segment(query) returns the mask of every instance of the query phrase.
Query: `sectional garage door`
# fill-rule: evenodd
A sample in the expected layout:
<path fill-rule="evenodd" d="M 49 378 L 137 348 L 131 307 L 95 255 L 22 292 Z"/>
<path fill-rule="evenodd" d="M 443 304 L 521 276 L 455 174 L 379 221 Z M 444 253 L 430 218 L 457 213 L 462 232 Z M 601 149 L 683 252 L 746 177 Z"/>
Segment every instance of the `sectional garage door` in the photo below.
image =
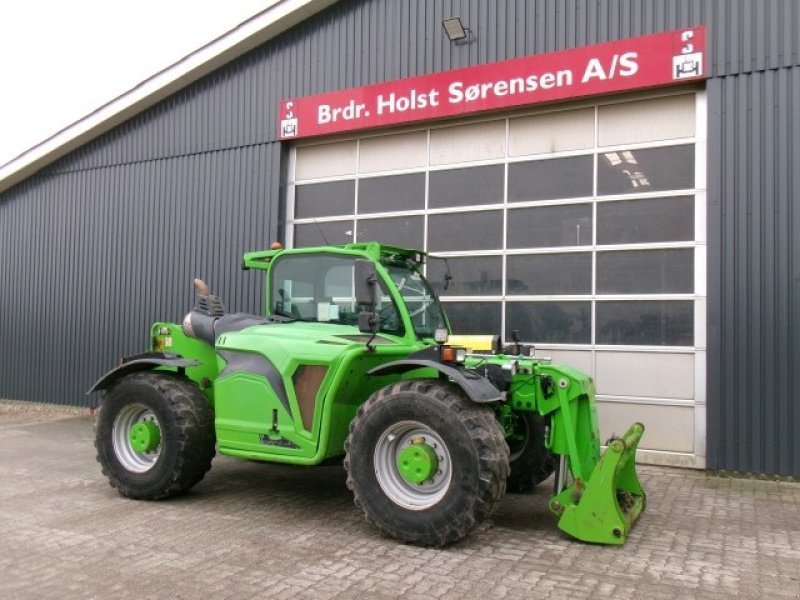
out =
<path fill-rule="evenodd" d="M 501 333 L 508 341 L 515 329 L 524 341 L 536 343 L 536 354 L 577 366 L 595 376 L 602 433 L 605 437 L 639 419 L 648 427 L 641 456 L 649 461 L 703 467 L 705 463 L 705 98 L 703 92 L 675 94 L 648 98 L 641 96 L 449 123 L 345 139 L 309 141 L 291 149 L 286 239 L 294 247 L 376 240 L 391 244 L 420 248 L 447 258 L 454 278 L 448 290 L 443 290 L 443 261 L 430 261 L 426 273 L 441 295 L 456 333 Z"/>

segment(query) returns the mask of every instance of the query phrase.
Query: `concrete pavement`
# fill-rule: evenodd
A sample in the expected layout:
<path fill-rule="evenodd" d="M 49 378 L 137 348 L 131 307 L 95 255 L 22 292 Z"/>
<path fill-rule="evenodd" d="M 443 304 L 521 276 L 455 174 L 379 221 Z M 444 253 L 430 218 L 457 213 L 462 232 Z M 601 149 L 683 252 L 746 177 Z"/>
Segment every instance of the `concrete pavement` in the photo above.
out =
<path fill-rule="evenodd" d="M 342 598 L 616 598 L 800 598 L 800 483 L 735 479 L 694 471 L 640 466 L 639 470 L 648 495 L 648 507 L 624 547 L 599 547 L 576 542 L 559 533 L 546 505 L 550 481 L 530 494 L 506 497 L 493 517 L 469 538 L 445 549 L 422 549 L 383 538 L 364 521 L 345 485 L 345 473 L 340 465 L 308 469 L 240 461 L 218 456 L 205 480 L 185 496 L 161 502 L 137 502 L 120 497 L 105 481 L 94 458 L 92 416 L 85 410 L 0 401 L 0 598 L 137 598 Z"/>

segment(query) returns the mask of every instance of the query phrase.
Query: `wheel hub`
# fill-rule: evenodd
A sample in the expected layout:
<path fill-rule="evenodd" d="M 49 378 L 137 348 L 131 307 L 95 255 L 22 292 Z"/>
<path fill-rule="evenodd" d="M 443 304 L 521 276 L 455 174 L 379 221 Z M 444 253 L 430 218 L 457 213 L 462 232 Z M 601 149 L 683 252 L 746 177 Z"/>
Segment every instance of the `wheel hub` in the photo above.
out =
<path fill-rule="evenodd" d="M 138 473 L 145 473 L 155 466 L 161 453 L 163 432 L 156 416 L 150 408 L 140 403 L 130 403 L 123 407 L 116 416 L 112 428 L 112 441 L 115 455 L 121 466 L 128 471 Z"/>
<path fill-rule="evenodd" d="M 451 484 L 453 471 L 450 454 L 442 436 L 421 422 L 410 420 L 395 422 L 387 428 L 376 442 L 374 453 L 375 474 L 380 487 L 390 500 L 398 505 L 411 510 L 425 510 L 437 504 L 446 494 Z"/>
<path fill-rule="evenodd" d="M 152 421 L 143 421 L 135 424 L 130 428 L 129 435 L 130 444 L 134 451 L 139 452 L 149 452 L 158 447 L 161 439 L 160 429 L 156 423 Z"/>
<path fill-rule="evenodd" d="M 401 449 L 397 456 L 397 468 L 402 478 L 411 483 L 416 484 L 420 484 L 430 479 L 437 473 L 439 466 L 439 461 L 435 450 L 422 439 L 412 439 L 408 445 Z"/>

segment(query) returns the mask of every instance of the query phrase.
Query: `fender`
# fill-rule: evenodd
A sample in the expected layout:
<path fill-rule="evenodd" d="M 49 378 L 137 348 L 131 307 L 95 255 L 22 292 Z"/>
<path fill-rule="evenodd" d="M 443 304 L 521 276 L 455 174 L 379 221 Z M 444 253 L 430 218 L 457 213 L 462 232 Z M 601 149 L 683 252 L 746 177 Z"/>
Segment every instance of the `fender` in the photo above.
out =
<path fill-rule="evenodd" d="M 196 360 L 185 359 L 177 355 L 167 354 L 155 352 L 146 352 L 146 353 L 135 355 L 130 357 L 124 358 L 122 364 L 108 372 L 95 383 L 88 391 L 86 395 L 99 391 L 107 389 L 113 385 L 118 379 L 135 372 L 152 369 L 159 366 L 167 366 L 181 368 L 196 366 L 202 364 Z"/>
<path fill-rule="evenodd" d="M 503 394 L 490 381 L 473 371 L 462 367 L 458 367 L 427 359 L 407 359 L 390 362 L 374 368 L 367 372 L 368 375 L 376 375 L 399 374 L 422 368 L 430 368 L 434 369 L 444 376 L 450 379 L 461 388 L 470 400 L 476 403 L 494 403 L 503 401 Z"/>

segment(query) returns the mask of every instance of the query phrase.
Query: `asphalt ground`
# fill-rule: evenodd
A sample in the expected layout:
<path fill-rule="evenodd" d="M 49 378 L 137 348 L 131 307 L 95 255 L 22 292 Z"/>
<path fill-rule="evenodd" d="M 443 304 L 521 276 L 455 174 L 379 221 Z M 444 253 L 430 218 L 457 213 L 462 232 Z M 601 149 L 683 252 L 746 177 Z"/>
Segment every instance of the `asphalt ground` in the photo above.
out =
<path fill-rule="evenodd" d="M 0 400 L 0 599 L 148 598 L 334 598 L 338 599 L 439 598 L 666 598 L 800 598 L 800 483 L 726 477 L 699 471 L 640 466 L 638 471 L 648 494 L 648 507 L 622 548 L 581 544 L 560 533 L 546 505 L 551 485 L 547 482 L 528 495 L 507 495 L 492 518 L 470 537 L 445 549 L 418 549 L 383 537 L 365 522 L 346 487 L 342 466 L 303 468 L 254 463 L 217 456 L 207 477 L 188 494 L 167 501 L 141 502 L 121 498 L 107 483 L 94 459 L 93 418 L 86 410 Z"/>

